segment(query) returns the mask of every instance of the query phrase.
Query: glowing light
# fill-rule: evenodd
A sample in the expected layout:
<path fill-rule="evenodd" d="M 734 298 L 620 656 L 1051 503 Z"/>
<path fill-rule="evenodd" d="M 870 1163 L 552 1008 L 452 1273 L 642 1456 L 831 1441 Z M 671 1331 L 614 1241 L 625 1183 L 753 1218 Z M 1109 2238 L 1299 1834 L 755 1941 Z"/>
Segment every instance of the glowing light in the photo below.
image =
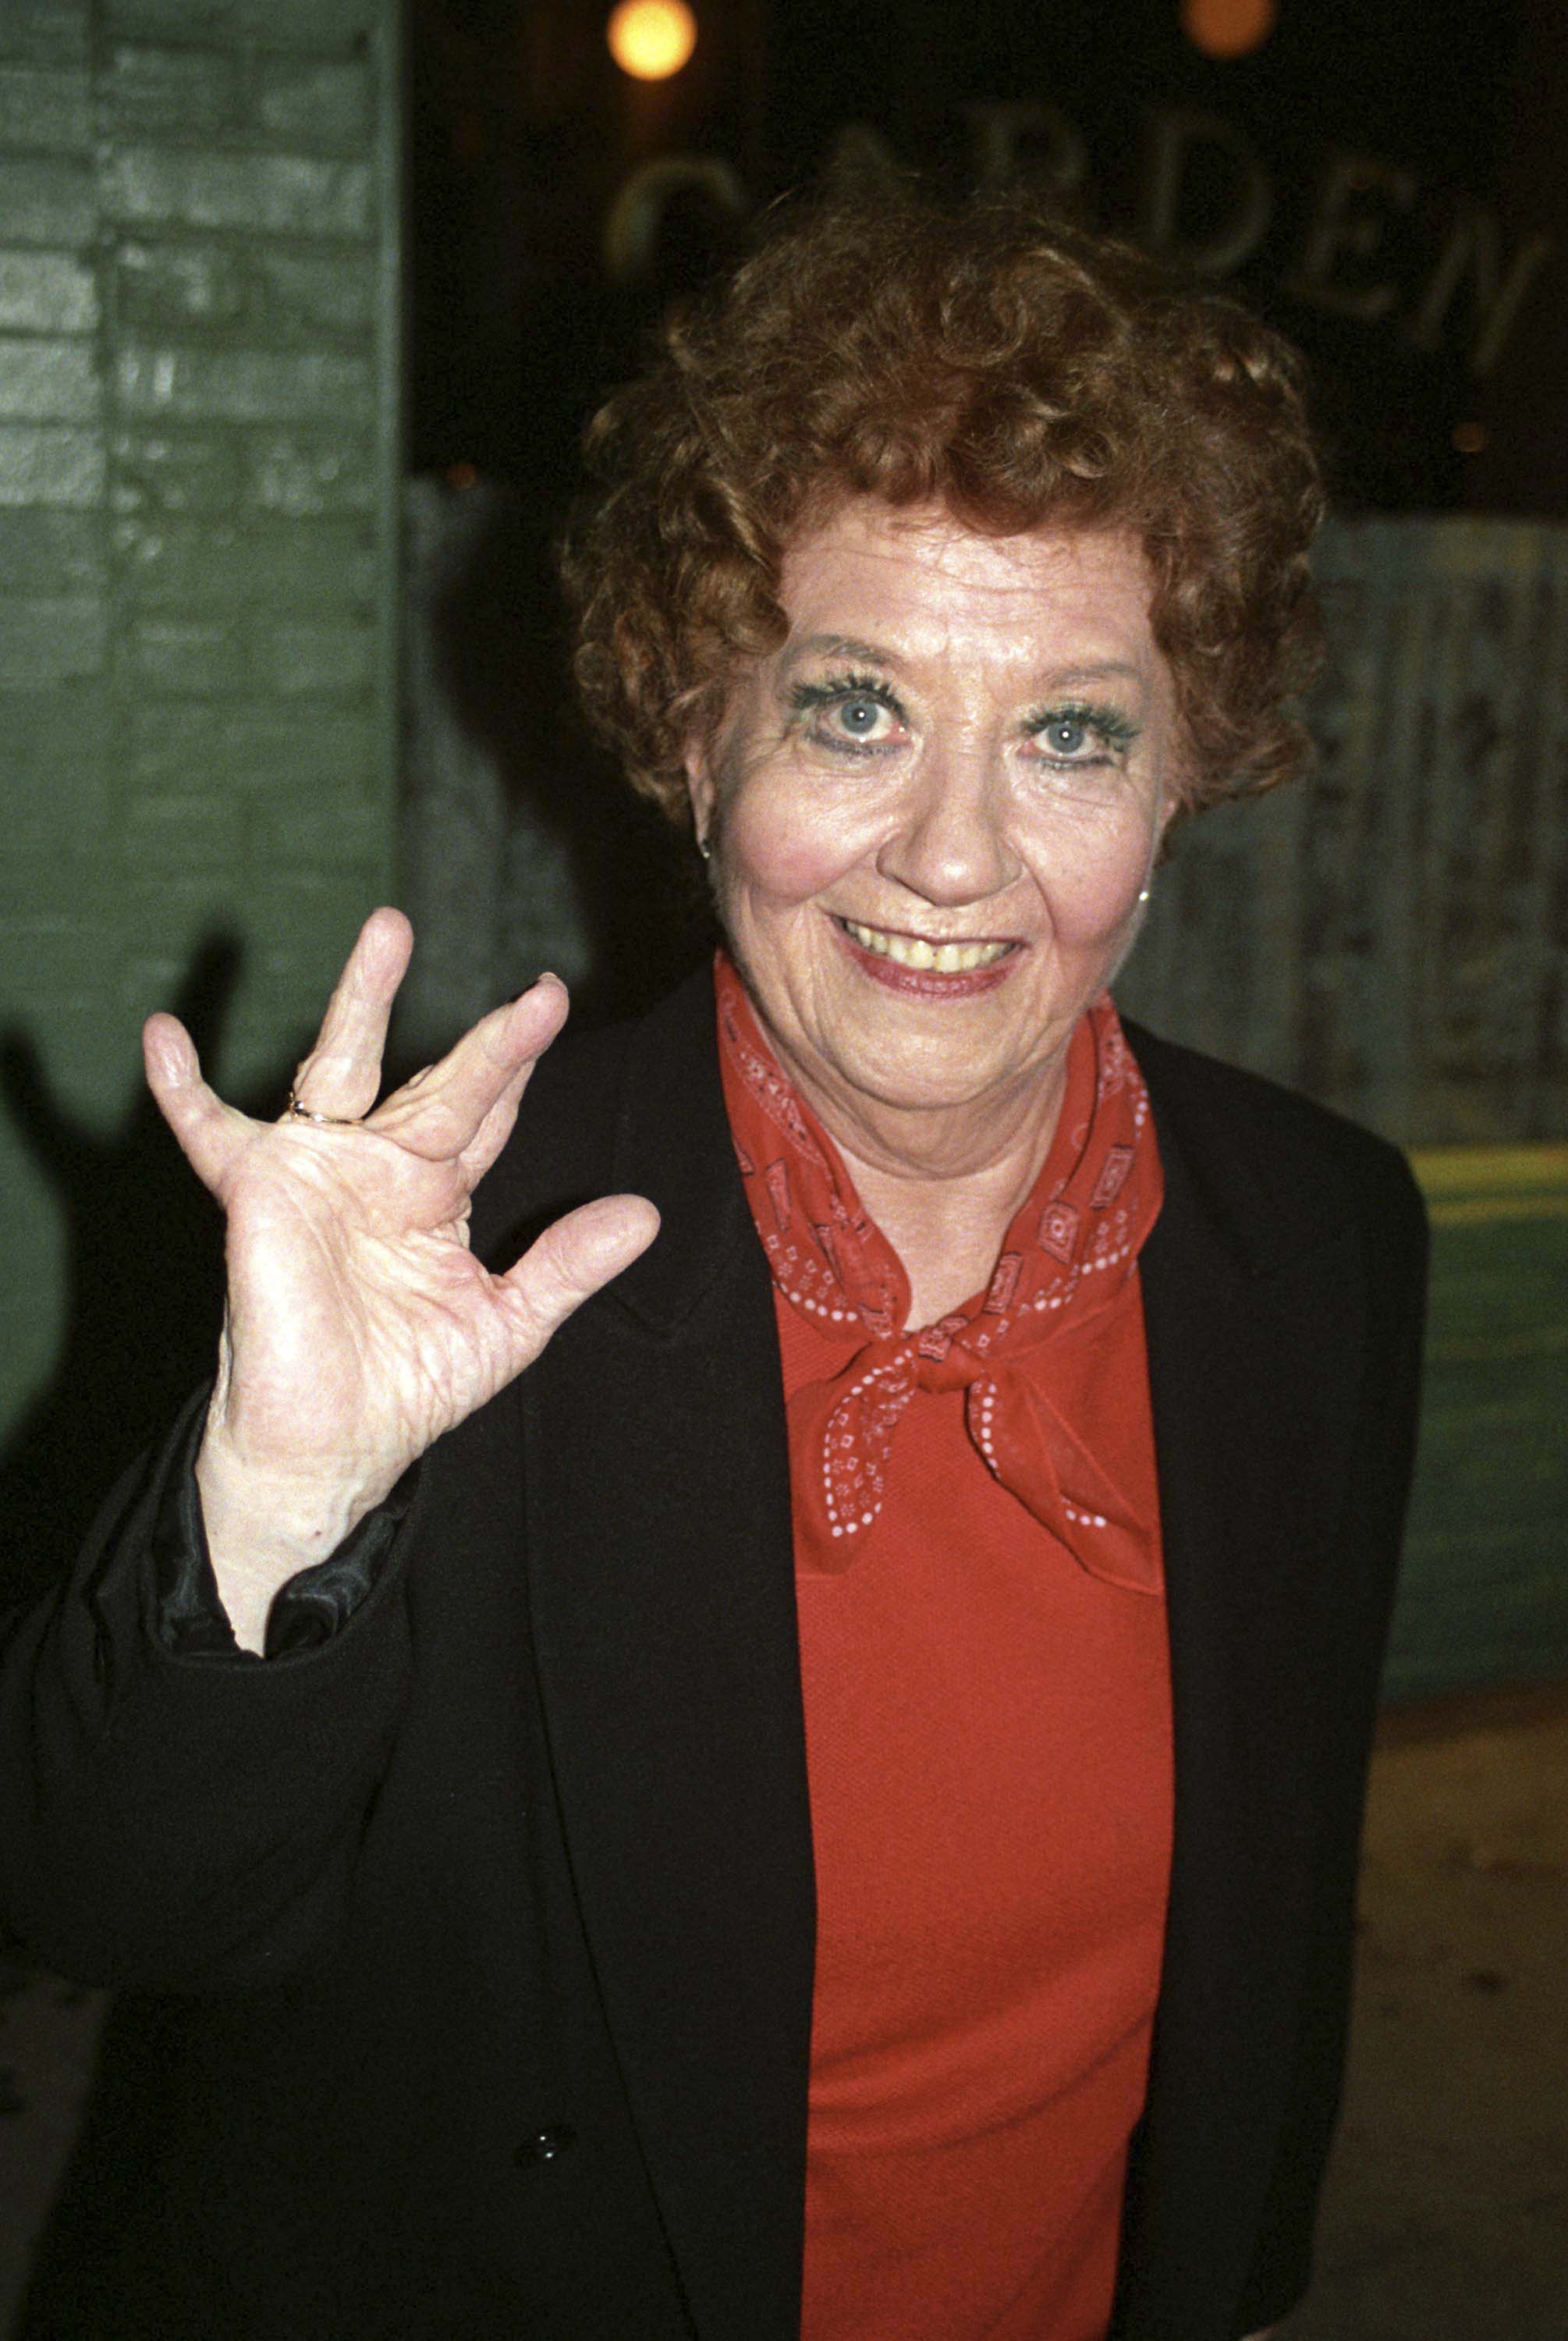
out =
<path fill-rule="evenodd" d="M 606 36 L 614 61 L 631 77 L 648 81 L 665 80 L 682 69 L 697 44 L 697 21 L 684 0 L 621 0 L 610 17 Z"/>
<path fill-rule="evenodd" d="M 1205 55 L 1220 60 L 1247 55 L 1261 46 L 1274 28 L 1276 14 L 1275 0 L 1181 0 L 1181 26 L 1187 39 Z"/>

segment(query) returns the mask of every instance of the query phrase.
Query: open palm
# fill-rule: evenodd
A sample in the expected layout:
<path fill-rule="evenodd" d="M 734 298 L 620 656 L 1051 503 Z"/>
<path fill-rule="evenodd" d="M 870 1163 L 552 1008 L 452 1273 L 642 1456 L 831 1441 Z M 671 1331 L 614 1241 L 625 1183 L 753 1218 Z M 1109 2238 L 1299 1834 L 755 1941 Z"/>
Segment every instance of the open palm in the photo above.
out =
<path fill-rule="evenodd" d="M 470 1198 L 510 1135 L 533 1064 L 561 1027 L 566 991 L 551 977 L 480 1021 L 443 1060 L 377 1104 L 388 1017 L 413 940 L 406 918 L 383 908 L 362 929 L 294 1087 L 299 1110 L 262 1124 L 223 1103 L 203 1079 L 191 1039 L 174 1017 L 151 1018 L 144 1039 L 149 1084 L 183 1151 L 226 1212 L 229 1291 L 220 1366 L 197 1472 L 214 1564 L 231 1616 L 251 1609 L 258 1629 L 272 1594 L 289 1573 L 330 1551 L 420 1454 L 532 1361 L 571 1310 L 636 1258 L 658 1229 L 652 1205 L 629 1195 L 590 1203 L 556 1222 L 503 1277 L 490 1274 L 467 1247 Z"/>

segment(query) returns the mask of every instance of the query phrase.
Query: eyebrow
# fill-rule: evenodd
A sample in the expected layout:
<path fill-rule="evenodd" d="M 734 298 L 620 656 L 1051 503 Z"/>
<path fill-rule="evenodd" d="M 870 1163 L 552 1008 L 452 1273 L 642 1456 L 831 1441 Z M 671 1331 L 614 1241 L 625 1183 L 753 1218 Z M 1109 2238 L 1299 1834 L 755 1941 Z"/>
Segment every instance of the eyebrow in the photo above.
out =
<path fill-rule="evenodd" d="M 799 664 L 817 656 L 839 658 L 898 670 L 906 663 L 897 652 L 860 638 L 829 633 L 804 638 L 790 645 L 781 658 L 779 672 L 782 678 Z M 1051 670 L 1032 686 L 1039 691 L 1122 677 L 1142 686 L 1146 679 L 1145 671 L 1133 662 L 1106 659 Z"/>
<path fill-rule="evenodd" d="M 1088 682 L 1113 677 L 1123 677 L 1142 684 L 1146 678 L 1145 670 L 1131 662 L 1107 660 L 1052 671 L 1049 679 L 1052 684 L 1066 684 L 1081 682 Z"/>
<path fill-rule="evenodd" d="M 892 667 L 901 664 L 897 652 L 860 639 L 835 633 L 823 633 L 803 639 L 789 646 L 780 662 L 780 672 L 788 672 L 795 665 L 815 656 L 847 658 L 867 663 Z"/>

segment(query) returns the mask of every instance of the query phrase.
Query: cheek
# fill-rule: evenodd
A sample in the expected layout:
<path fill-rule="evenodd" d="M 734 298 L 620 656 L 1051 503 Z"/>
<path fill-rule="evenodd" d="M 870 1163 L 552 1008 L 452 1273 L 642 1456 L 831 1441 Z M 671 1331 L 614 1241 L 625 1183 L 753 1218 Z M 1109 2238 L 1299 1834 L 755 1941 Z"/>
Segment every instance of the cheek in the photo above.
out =
<path fill-rule="evenodd" d="M 1061 942 L 1092 947 L 1118 933 L 1136 910 L 1139 892 L 1145 884 L 1156 842 L 1156 825 L 1142 816 L 1116 823 L 1112 833 L 1058 840 L 1036 861 L 1042 892 L 1050 908 L 1053 926 Z"/>
<path fill-rule="evenodd" d="M 722 884 L 727 894 L 761 896 L 780 906 L 804 902 L 826 890 L 859 859 L 860 847 L 849 823 L 829 808 L 816 806 L 798 790 L 775 790 L 755 784 L 741 787 L 727 810 L 722 834 Z"/>

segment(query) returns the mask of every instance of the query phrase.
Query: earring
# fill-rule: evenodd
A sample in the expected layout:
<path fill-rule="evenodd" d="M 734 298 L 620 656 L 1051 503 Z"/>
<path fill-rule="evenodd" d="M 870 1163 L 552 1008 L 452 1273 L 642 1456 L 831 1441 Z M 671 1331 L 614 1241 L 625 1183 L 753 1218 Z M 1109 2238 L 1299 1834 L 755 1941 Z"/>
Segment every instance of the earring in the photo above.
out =
<path fill-rule="evenodd" d="M 706 836 L 699 836 L 696 841 L 697 847 L 700 856 L 706 864 L 710 861 L 712 849 Z"/>
<path fill-rule="evenodd" d="M 1140 906 L 1146 905 L 1150 900 L 1152 889 L 1146 883 L 1140 891 L 1136 900 Z"/>

